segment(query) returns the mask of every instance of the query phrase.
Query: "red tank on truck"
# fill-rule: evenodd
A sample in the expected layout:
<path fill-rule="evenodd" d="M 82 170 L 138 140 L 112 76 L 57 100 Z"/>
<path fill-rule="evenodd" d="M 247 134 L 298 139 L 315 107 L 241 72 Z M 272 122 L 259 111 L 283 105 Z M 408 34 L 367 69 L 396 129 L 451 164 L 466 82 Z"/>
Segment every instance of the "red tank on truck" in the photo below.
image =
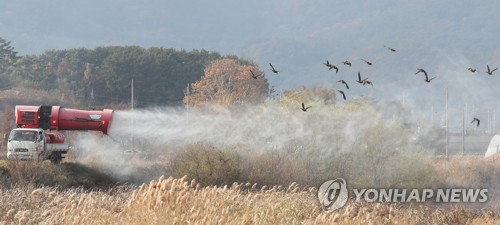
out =
<path fill-rule="evenodd" d="M 10 131 L 7 144 L 7 158 L 50 160 L 54 163 L 60 163 L 69 149 L 65 136 L 61 131 L 86 131 L 90 130 L 97 131 L 107 134 L 110 126 L 113 114 L 113 110 L 109 109 L 97 110 L 84 110 L 65 108 L 58 106 L 29 106 L 19 105 L 15 107 L 15 115 L 17 128 Z"/>

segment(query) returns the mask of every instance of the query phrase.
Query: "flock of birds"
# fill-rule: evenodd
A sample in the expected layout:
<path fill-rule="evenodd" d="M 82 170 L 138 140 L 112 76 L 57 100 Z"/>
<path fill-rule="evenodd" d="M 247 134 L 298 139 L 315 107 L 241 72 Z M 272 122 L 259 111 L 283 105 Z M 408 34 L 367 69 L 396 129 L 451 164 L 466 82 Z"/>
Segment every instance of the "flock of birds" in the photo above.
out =
<path fill-rule="evenodd" d="M 356 82 L 363 85 L 371 85 L 373 88 L 373 83 L 367 78 L 362 78 L 360 72 L 358 72 L 357 75 L 358 76 Z M 429 78 L 427 71 L 421 68 L 417 68 L 415 75 L 421 73 L 425 76 L 424 81 L 429 83 L 437 77 Z M 329 62 L 327 59 L 323 64 L 330 70 L 335 70 L 336 75 L 339 71 L 339 67 Z M 485 73 L 489 75 L 493 75 L 493 73 L 499 68 L 490 69 L 489 65 L 485 65 L 487 66 Z M 264 74 L 263 72 L 256 74 L 250 69 L 251 76 L 255 79 L 259 79 L 258 78 L 263 76 Z M 271 63 L 269 63 L 270 69 L 274 74 L 278 74 L 280 71 L 275 68 Z M 350 89 L 348 84 L 345 80 L 341 79 L 336 82 L 340 83 L 345 86 L 346 89 Z M 307 106 L 307 108 L 303 102 L 300 109 L 304 112 L 308 112 L 306 111 L 313 106 Z M 474 124 L 475 122 L 478 127 L 481 121 L 478 118 L 474 117 L 471 123 Z M 344 91 L 340 89 L 336 91 L 341 94 L 343 99 L 345 100 L 347 99 Z M 347 60 L 341 62 L 343 65 L 351 67 L 352 63 Z M 365 59 L 361 58 L 360 60 L 370 66 L 374 63 Z M 397 49 L 385 46 L 383 46 L 392 52 L 397 52 Z M 477 69 L 469 67 L 467 70 L 473 73 L 477 72 Z"/>

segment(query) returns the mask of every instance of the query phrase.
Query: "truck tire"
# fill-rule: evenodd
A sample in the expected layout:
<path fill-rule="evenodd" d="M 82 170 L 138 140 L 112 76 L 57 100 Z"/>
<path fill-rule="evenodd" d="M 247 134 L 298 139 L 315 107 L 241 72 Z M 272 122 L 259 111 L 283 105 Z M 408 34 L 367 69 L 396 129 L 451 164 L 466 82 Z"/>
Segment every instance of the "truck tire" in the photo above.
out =
<path fill-rule="evenodd" d="M 51 162 L 54 164 L 59 164 L 62 160 L 62 156 L 61 152 L 53 152 L 50 158 Z"/>
<path fill-rule="evenodd" d="M 10 173 L 8 169 L 3 167 L 0 167 L 0 178 L 9 178 L 11 177 Z"/>

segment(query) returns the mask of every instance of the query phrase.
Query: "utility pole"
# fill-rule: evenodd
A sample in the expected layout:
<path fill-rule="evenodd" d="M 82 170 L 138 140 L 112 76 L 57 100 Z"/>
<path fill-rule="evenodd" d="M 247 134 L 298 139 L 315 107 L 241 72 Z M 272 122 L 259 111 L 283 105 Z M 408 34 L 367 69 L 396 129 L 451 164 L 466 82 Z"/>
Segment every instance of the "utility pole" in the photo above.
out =
<path fill-rule="evenodd" d="M 446 87 L 446 93 L 445 110 L 445 127 L 446 125 L 445 134 L 446 138 L 445 151 L 446 157 L 448 157 L 448 130 L 449 132 L 448 123 L 448 87 Z"/>
<path fill-rule="evenodd" d="M 494 108 L 493 113 L 493 133 L 496 133 L 496 111 Z"/>
<path fill-rule="evenodd" d="M 189 102 L 190 90 L 190 86 L 188 82 L 186 89 L 186 108 L 187 118 L 189 121 Z"/>
<path fill-rule="evenodd" d="M 132 78 L 131 85 L 131 113 L 132 117 L 131 124 L 132 122 L 131 131 L 131 153 L 134 153 L 134 112 L 134 81 Z"/>
<path fill-rule="evenodd" d="M 465 107 L 465 118 L 470 118 L 469 114 L 468 113 L 468 107 L 466 102 Z M 467 129 L 466 130 L 467 132 Z"/>
<path fill-rule="evenodd" d="M 93 86 L 91 89 L 90 96 L 90 100 L 87 108 L 91 109 L 92 107 L 93 109 L 94 103 L 94 95 Z"/>
<path fill-rule="evenodd" d="M 465 113 L 466 109 L 464 107 L 462 114 L 462 150 L 461 148 L 462 152 L 462 157 L 464 154 L 464 147 L 465 131 Z"/>
<path fill-rule="evenodd" d="M 487 133 L 490 134 L 491 130 L 491 118 L 490 111 L 488 108 L 488 120 Z"/>

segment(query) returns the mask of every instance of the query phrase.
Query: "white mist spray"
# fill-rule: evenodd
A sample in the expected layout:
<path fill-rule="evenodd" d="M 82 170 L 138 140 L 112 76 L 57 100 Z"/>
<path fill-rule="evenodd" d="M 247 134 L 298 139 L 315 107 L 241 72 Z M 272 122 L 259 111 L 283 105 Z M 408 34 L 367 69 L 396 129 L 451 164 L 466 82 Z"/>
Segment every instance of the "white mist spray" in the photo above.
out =
<path fill-rule="evenodd" d="M 152 165 L 162 160 L 167 161 L 172 154 L 185 150 L 187 146 L 200 143 L 209 145 L 219 149 L 228 148 L 245 157 L 255 157 L 272 152 L 284 155 L 291 154 L 291 151 L 304 157 L 310 153 L 317 168 L 330 166 L 332 157 L 338 154 L 365 150 L 377 145 L 374 151 L 396 150 L 394 149 L 407 150 L 414 149 L 410 140 L 413 127 L 405 123 L 411 115 L 396 112 L 400 108 L 371 105 L 360 99 L 340 104 L 326 104 L 319 102 L 311 102 L 312 107 L 304 113 L 300 108 L 300 103 L 287 105 L 273 100 L 257 106 L 248 106 L 233 110 L 215 107 L 191 109 L 188 116 L 183 108 L 160 108 L 129 111 L 115 111 L 108 136 L 97 137 L 88 133 L 80 134 L 76 144 L 85 161 L 112 171 L 120 176 L 125 176 L 142 166 Z M 155 155 L 147 160 L 135 161 L 129 159 L 122 153 L 131 150 L 132 130 L 135 143 L 133 149 L 146 155 Z"/>
<path fill-rule="evenodd" d="M 355 109 L 353 105 L 351 110 L 339 105 L 328 105 L 316 104 L 306 112 L 301 111 L 299 107 L 284 107 L 278 104 L 268 104 L 259 106 L 250 106 L 243 109 L 232 111 L 226 109 L 214 108 L 207 110 L 191 110 L 188 117 L 184 110 L 177 108 L 160 108 L 144 110 L 126 111 L 115 111 L 109 136 L 120 140 L 130 138 L 133 130 L 134 139 L 155 146 L 181 147 L 193 143 L 209 143 L 216 146 L 230 146 L 239 145 L 250 146 L 255 149 L 265 149 L 271 147 L 279 148 L 294 143 L 313 143 L 320 151 L 331 148 L 335 141 L 332 137 L 337 137 L 348 143 L 354 142 L 356 138 L 356 132 L 362 130 L 371 124 L 377 123 L 381 119 L 377 112 L 359 109 Z M 140 149 L 141 145 L 133 147 Z"/>

